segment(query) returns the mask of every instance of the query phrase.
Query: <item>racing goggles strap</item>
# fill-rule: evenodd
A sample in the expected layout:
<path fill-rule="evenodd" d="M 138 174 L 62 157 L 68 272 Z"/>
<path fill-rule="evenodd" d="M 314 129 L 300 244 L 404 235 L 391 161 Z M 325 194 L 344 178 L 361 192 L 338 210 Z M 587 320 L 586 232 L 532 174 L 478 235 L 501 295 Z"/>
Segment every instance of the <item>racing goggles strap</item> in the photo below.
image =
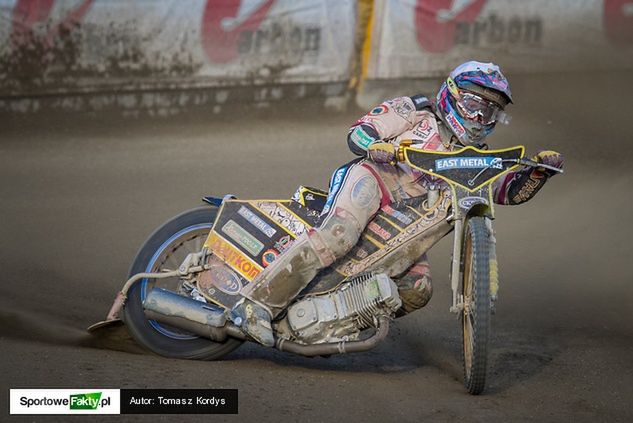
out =
<path fill-rule="evenodd" d="M 462 116 L 470 120 L 477 121 L 484 125 L 489 125 L 493 123 L 498 122 L 506 124 L 509 123 L 510 117 L 503 110 L 501 106 L 494 102 L 490 101 L 470 92 L 460 91 L 456 102 L 458 110 Z"/>

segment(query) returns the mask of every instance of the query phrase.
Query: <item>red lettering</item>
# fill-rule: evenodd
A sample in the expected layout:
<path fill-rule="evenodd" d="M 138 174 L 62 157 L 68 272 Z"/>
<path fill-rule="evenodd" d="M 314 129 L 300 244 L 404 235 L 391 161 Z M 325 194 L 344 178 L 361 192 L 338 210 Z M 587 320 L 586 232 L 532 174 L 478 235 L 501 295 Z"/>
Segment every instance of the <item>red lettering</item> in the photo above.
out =
<path fill-rule="evenodd" d="M 257 30 L 267 15 L 275 0 L 266 0 L 261 4 L 245 18 L 237 16 L 240 6 L 241 0 L 208 0 L 205 7 L 202 23 L 202 44 L 207 57 L 212 61 L 218 63 L 227 63 L 237 58 L 239 37 L 243 31 L 249 30 L 253 31 Z"/>
<path fill-rule="evenodd" d="M 215 254 L 222 258 L 235 269 L 251 280 L 261 272 L 258 267 L 252 263 L 246 258 L 236 251 L 227 243 L 221 239 L 215 238 L 211 245 Z"/>
<path fill-rule="evenodd" d="M 472 0 L 469 2 L 459 2 L 452 0 L 417 0 L 415 8 L 415 25 L 416 37 L 419 44 L 424 50 L 434 53 L 440 53 L 445 52 L 452 48 L 454 44 L 457 25 L 463 22 L 472 22 L 477 18 L 485 4 L 486 0 Z"/>
<path fill-rule="evenodd" d="M 386 205 L 381 208 L 388 214 L 391 215 L 393 215 L 394 211 L 395 211 L 391 206 L 387 205 Z"/>
<path fill-rule="evenodd" d="M 368 226 L 370 230 L 381 237 L 382 239 L 387 240 L 391 238 L 391 234 L 387 231 L 380 227 L 379 225 L 374 222 L 370 222 Z"/>
<path fill-rule="evenodd" d="M 66 17 L 56 24 L 50 26 L 51 13 L 55 4 L 55 0 L 19 0 L 14 8 L 12 17 L 13 25 L 11 36 L 11 42 L 14 47 L 20 47 L 36 38 L 42 38 L 44 43 L 48 48 L 52 47 L 55 37 L 63 30 L 69 30 L 74 26 L 86 15 L 94 0 L 85 0 L 67 14 Z M 49 29 L 44 35 L 36 36 L 34 29 L 38 24 L 45 26 Z"/>

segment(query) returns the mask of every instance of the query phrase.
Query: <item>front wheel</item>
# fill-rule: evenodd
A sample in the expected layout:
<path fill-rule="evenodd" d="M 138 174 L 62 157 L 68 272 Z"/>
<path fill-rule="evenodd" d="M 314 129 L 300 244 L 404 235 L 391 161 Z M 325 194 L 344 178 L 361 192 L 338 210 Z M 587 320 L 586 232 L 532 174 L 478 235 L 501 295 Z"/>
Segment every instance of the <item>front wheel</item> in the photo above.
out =
<path fill-rule="evenodd" d="M 123 319 L 130 333 L 136 341 L 153 352 L 163 356 L 173 358 L 210 360 L 220 358 L 240 346 L 243 341 L 231 338 L 221 343 L 215 342 L 185 331 L 146 318 L 143 309 L 143 302 L 150 290 L 157 287 L 181 294 L 181 284 L 178 277 L 162 279 L 143 279 L 137 282 L 128 290 L 126 303 L 123 312 Z M 130 276 L 143 272 L 157 272 L 177 269 L 188 254 L 201 251 L 217 213 L 217 208 L 205 206 L 187 211 L 166 222 L 152 234 L 140 249 L 130 269 Z"/>
<path fill-rule="evenodd" d="M 491 310 L 490 282 L 491 278 L 490 260 L 494 255 L 494 246 L 484 217 L 472 217 L 467 220 L 464 234 L 461 272 L 462 276 L 461 289 L 463 308 L 461 315 L 461 321 L 463 340 L 464 383 L 469 393 L 475 395 L 484 391 L 487 369 L 487 354 L 490 332 Z"/>

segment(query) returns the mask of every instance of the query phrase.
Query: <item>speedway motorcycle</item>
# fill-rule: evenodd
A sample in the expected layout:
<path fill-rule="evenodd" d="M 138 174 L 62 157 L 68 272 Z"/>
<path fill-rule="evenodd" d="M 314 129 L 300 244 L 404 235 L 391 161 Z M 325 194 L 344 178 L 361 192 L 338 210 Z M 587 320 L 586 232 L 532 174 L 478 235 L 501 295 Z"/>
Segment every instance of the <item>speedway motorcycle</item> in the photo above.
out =
<path fill-rule="evenodd" d="M 493 220 L 492 181 L 518 166 L 530 166 L 562 171 L 524 158 L 524 146 L 495 150 L 481 150 L 471 147 L 451 152 L 434 152 L 414 149 L 405 141 L 397 151 L 397 159 L 431 176 L 437 183 L 429 186 L 427 195 L 382 207 L 366 228 L 355 247 L 344 257 L 322 271 L 273 322 L 277 349 L 307 356 L 318 356 L 367 351 L 385 338 L 391 321 L 398 313 L 402 303 L 392 278 L 404 272 L 426 251 L 452 231 L 454 239 L 450 277 L 452 292 L 450 311 L 458 315 L 462 333 L 464 382 L 469 394 L 480 394 L 485 387 L 491 314 L 497 296 L 498 279 Z M 291 200 L 244 200 L 228 195 L 221 198 L 205 197 L 206 206 L 187 211 L 171 219 L 153 233 L 139 251 L 130 269 L 130 278 L 119 293 L 105 321 L 92 326 L 91 331 L 121 319 L 135 340 L 153 352 L 167 357 L 210 360 L 222 357 L 250 339 L 240 330 L 240 318 L 230 316 L 230 310 L 240 298 L 240 291 L 290 246 L 297 237 L 317 224 L 328 193 L 301 186 Z"/>

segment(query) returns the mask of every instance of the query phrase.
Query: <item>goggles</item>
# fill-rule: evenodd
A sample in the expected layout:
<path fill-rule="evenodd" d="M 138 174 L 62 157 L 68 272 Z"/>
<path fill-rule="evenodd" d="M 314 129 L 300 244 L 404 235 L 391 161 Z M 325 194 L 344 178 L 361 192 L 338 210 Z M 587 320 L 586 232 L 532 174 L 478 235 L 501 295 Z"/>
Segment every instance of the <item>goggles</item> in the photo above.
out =
<path fill-rule="evenodd" d="M 457 109 L 462 116 L 467 119 L 478 122 L 484 125 L 489 125 L 498 122 L 505 124 L 509 123 L 510 119 L 510 116 L 504 112 L 500 105 L 494 102 L 485 99 L 473 93 L 462 91 L 460 91 L 456 100 Z"/>

